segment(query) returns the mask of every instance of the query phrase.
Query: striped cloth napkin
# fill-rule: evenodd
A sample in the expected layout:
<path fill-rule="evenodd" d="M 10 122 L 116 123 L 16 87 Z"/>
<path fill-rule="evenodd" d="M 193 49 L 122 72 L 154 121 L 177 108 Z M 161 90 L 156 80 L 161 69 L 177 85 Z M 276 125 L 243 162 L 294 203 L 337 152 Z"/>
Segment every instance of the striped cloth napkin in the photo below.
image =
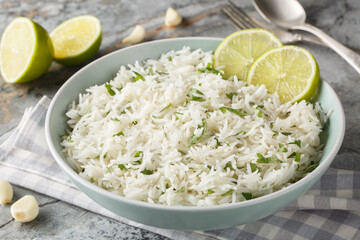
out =
<path fill-rule="evenodd" d="M 48 97 L 43 97 L 35 107 L 26 110 L 19 126 L 9 133 L 6 139 L 0 146 L 0 176 L 13 184 L 21 186 L 100 214 L 117 220 L 123 223 L 145 229 L 173 239 L 360 239 L 360 172 L 336 169 L 330 168 L 320 180 L 304 195 L 281 211 L 252 223 L 226 229 L 211 231 L 182 231 L 163 229 L 143 225 L 126 219 L 116 215 L 103 208 L 94 202 L 74 186 L 68 178 L 60 169 L 51 155 L 47 147 L 44 130 L 45 117 L 50 101 Z"/>

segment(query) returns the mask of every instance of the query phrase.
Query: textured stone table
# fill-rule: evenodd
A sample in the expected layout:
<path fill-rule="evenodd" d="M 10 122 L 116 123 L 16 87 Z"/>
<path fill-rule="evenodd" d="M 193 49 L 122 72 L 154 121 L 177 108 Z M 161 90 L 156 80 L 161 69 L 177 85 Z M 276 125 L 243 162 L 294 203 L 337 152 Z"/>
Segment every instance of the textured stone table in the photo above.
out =
<path fill-rule="evenodd" d="M 103 40 L 100 50 L 94 59 L 113 51 L 125 47 L 121 43 L 121 39 L 130 33 L 136 24 L 142 24 L 147 30 L 146 41 L 165 38 L 188 36 L 204 36 L 223 37 L 237 30 L 219 9 L 224 2 L 215 0 L 207 1 L 186 0 L 182 1 L 130 0 L 99 0 L 89 1 L 79 0 L 37 1 L 33 0 L 11 1 L 0 0 L 0 33 L 14 17 L 21 16 L 32 18 L 50 31 L 65 19 L 82 14 L 91 14 L 96 16 L 101 20 L 103 29 Z M 30 190 L 14 186 L 15 200 L 26 194 L 32 194 L 38 199 L 40 206 L 40 216 L 34 221 L 27 224 L 21 224 L 12 220 L 8 206 L 0 207 L 0 239 L 106 239 L 110 238 L 137 239 L 165 239 L 164 237 L 133 227 L 125 225 L 113 220 L 48 197 L 35 193 Z M 335 90 L 342 101 L 346 115 L 346 133 L 343 145 L 332 166 L 339 168 L 360 170 L 360 152 L 359 148 L 360 138 L 360 76 L 345 62 L 336 54 L 327 48 L 311 44 L 298 43 L 311 51 L 319 63 L 322 78 L 328 82 Z M 44 95 L 52 97 L 63 83 L 83 66 L 69 67 L 64 67 L 54 63 L 48 72 L 34 82 L 18 85 L 7 84 L 0 78 L 0 137 L 18 125 L 25 108 L 34 105 Z M 354 48 L 360 49 L 360 0 L 320 0 L 316 1 L 304 0 L 301 1 L 307 12 L 309 22 L 317 26 L 343 43 Z M 180 27 L 174 29 L 163 27 L 165 10 L 170 6 L 176 8 L 186 20 Z M 250 0 L 233 0 L 252 16 L 259 18 L 252 6 Z M 1 143 L 5 138 L 0 138 Z"/>

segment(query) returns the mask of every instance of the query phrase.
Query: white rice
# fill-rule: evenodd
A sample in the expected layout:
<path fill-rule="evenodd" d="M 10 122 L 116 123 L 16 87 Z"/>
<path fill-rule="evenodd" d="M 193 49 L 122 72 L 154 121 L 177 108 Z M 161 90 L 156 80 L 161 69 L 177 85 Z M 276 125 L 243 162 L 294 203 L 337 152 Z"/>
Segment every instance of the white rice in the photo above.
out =
<path fill-rule="evenodd" d="M 196 70 L 205 68 L 212 60 L 212 53 L 199 50 L 191 51 L 189 47 L 185 47 L 181 50 L 169 52 L 161 56 L 159 60 L 148 60 L 144 63 L 121 67 L 115 78 L 108 85 L 115 94 L 111 96 L 105 85 L 93 86 L 86 90 L 86 94 L 79 94 L 79 104 L 73 103 L 66 114 L 70 119 L 68 123 L 70 129 L 62 142 L 64 153 L 82 177 L 107 190 L 125 197 L 147 202 L 167 205 L 206 206 L 237 202 L 254 197 L 262 196 L 283 188 L 303 177 L 306 173 L 310 164 L 318 161 L 321 150 L 319 135 L 323 124 L 319 116 L 326 117 L 318 104 L 313 105 L 305 102 L 281 104 L 276 94 L 269 94 L 264 86 L 250 86 L 234 77 L 224 81 L 221 75 L 206 71 L 202 73 Z M 246 111 L 246 116 L 240 116 L 221 107 Z M 205 101 L 192 101 L 187 94 L 192 89 L 196 89 L 195 98 Z M 260 163 L 262 156 L 266 159 L 270 163 Z M 141 74 L 145 80 L 140 79 L 135 72 Z M 229 93 L 234 93 L 231 99 Z"/>

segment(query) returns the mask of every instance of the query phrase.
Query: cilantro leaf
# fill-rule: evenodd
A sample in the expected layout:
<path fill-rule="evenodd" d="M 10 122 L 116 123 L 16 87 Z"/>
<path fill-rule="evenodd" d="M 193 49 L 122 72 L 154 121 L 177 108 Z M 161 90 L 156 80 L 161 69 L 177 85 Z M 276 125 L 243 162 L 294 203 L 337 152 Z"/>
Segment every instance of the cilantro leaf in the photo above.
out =
<path fill-rule="evenodd" d="M 311 161 L 310 165 L 303 171 L 308 172 L 310 172 L 314 170 L 319 164 L 320 163 L 316 163 L 313 161 Z"/>
<path fill-rule="evenodd" d="M 142 171 L 141 172 L 142 174 L 147 175 L 152 175 L 153 173 L 153 171 L 145 169 Z"/>
<path fill-rule="evenodd" d="M 283 145 L 285 144 L 279 143 L 279 152 L 288 152 L 288 149 Z"/>
<path fill-rule="evenodd" d="M 125 164 L 118 164 L 118 168 L 123 171 L 123 170 L 127 170 L 127 168 L 123 165 Z"/>
<path fill-rule="evenodd" d="M 217 70 L 213 68 L 212 69 L 211 63 L 208 63 L 206 67 L 205 68 L 201 68 L 197 69 L 198 72 L 203 73 L 207 73 L 218 74 L 223 75 L 224 73 L 225 72 L 221 70 Z"/>
<path fill-rule="evenodd" d="M 194 88 L 191 88 L 189 92 L 188 92 L 186 96 L 190 97 L 191 99 L 191 101 L 195 101 L 202 102 L 206 100 L 201 96 L 205 96 L 202 92 Z"/>
<path fill-rule="evenodd" d="M 230 161 L 228 162 L 227 162 L 224 168 L 225 171 L 228 167 L 229 168 L 232 170 L 235 170 L 232 165 Z"/>
<path fill-rule="evenodd" d="M 244 117 L 244 116 L 248 115 L 247 112 L 241 109 L 234 109 L 229 107 L 225 107 L 226 106 L 218 108 L 220 109 L 222 113 L 226 113 L 224 112 L 228 111 L 235 114 L 240 117 Z"/>
<path fill-rule="evenodd" d="M 134 82 L 138 81 L 140 78 L 142 81 L 146 81 L 145 80 L 144 76 L 139 73 L 135 71 L 132 72 L 137 76 L 134 78 Z"/>
<path fill-rule="evenodd" d="M 143 156 L 143 152 L 142 151 L 138 151 L 134 156 L 134 158 L 140 158 L 136 161 L 135 162 L 135 163 L 140 164 L 142 164 Z"/>
<path fill-rule="evenodd" d="M 162 109 L 159 113 L 160 113 L 171 107 L 172 103 L 170 103 Z"/>
<path fill-rule="evenodd" d="M 105 87 L 110 95 L 113 96 L 116 94 L 112 89 L 112 85 L 108 83 L 105 83 Z"/>
<path fill-rule="evenodd" d="M 198 129 L 204 128 L 203 129 L 200 135 L 199 136 L 195 135 L 194 134 L 190 140 L 188 148 L 189 147 L 190 147 L 198 141 L 204 134 L 207 130 L 207 124 L 206 119 L 202 119 L 202 125 L 198 125 Z"/>
<path fill-rule="evenodd" d="M 226 95 L 231 101 L 233 97 L 233 96 L 237 96 L 239 94 L 236 92 L 229 92 L 231 93 L 227 93 Z"/>
<path fill-rule="evenodd" d="M 259 168 L 256 164 L 252 163 L 250 163 L 250 167 L 252 172 L 256 172 L 254 171 L 258 170 L 258 172 L 261 172 L 261 168 Z"/>
<path fill-rule="evenodd" d="M 113 137 L 118 136 L 124 136 L 124 133 L 121 131 L 119 132 L 118 133 L 113 135 Z"/>
<path fill-rule="evenodd" d="M 242 192 L 243 197 L 247 200 L 253 199 L 252 193 L 248 192 Z"/>
<path fill-rule="evenodd" d="M 226 196 L 230 195 L 235 192 L 235 189 L 230 189 L 230 190 L 222 194 L 221 196 Z"/>
<path fill-rule="evenodd" d="M 258 156 L 257 163 L 269 163 L 278 162 L 276 161 L 282 162 L 281 160 L 274 156 L 265 158 L 261 153 L 257 153 L 257 158 Z"/>
<path fill-rule="evenodd" d="M 295 144 L 299 147 L 301 147 L 301 140 L 296 140 L 293 142 L 287 143 L 290 144 Z"/>

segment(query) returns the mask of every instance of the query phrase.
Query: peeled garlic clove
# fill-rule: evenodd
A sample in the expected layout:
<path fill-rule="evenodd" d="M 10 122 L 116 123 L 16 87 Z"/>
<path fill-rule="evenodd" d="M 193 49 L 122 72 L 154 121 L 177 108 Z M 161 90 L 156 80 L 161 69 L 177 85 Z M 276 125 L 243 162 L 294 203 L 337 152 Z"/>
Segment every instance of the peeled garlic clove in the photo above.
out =
<path fill-rule="evenodd" d="M 11 213 L 13 217 L 16 220 L 20 222 L 29 222 L 33 220 L 38 216 L 39 210 L 38 204 L 36 200 L 33 196 L 29 195 L 26 195 L 14 203 L 11 207 Z"/>
<path fill-rule="evenodd" d="M 0 179 L 0 203 L 2 204 L 6 204 L 11 202 L 13 195 L 13 190 L 11 184 L 6 181 L 2 179 Z"/>
<path fill-rule="evenodd" d="M 174 27 L 179 25 L 182 21 L 182 17 L 181 16 L 177 11 L 170 7 L 167 10 L 165 18 L 165 25 L 170 27 Z"/>
<path fill-rule="evenodd" d="M 145 37 L 145 31 L 144 27 L 140 25 L 136 25 L 136 26 L 131 34 L 127 37 L 122 40 L 122 43 L 125 44 L 135 44 L 141 42 Z"/>

